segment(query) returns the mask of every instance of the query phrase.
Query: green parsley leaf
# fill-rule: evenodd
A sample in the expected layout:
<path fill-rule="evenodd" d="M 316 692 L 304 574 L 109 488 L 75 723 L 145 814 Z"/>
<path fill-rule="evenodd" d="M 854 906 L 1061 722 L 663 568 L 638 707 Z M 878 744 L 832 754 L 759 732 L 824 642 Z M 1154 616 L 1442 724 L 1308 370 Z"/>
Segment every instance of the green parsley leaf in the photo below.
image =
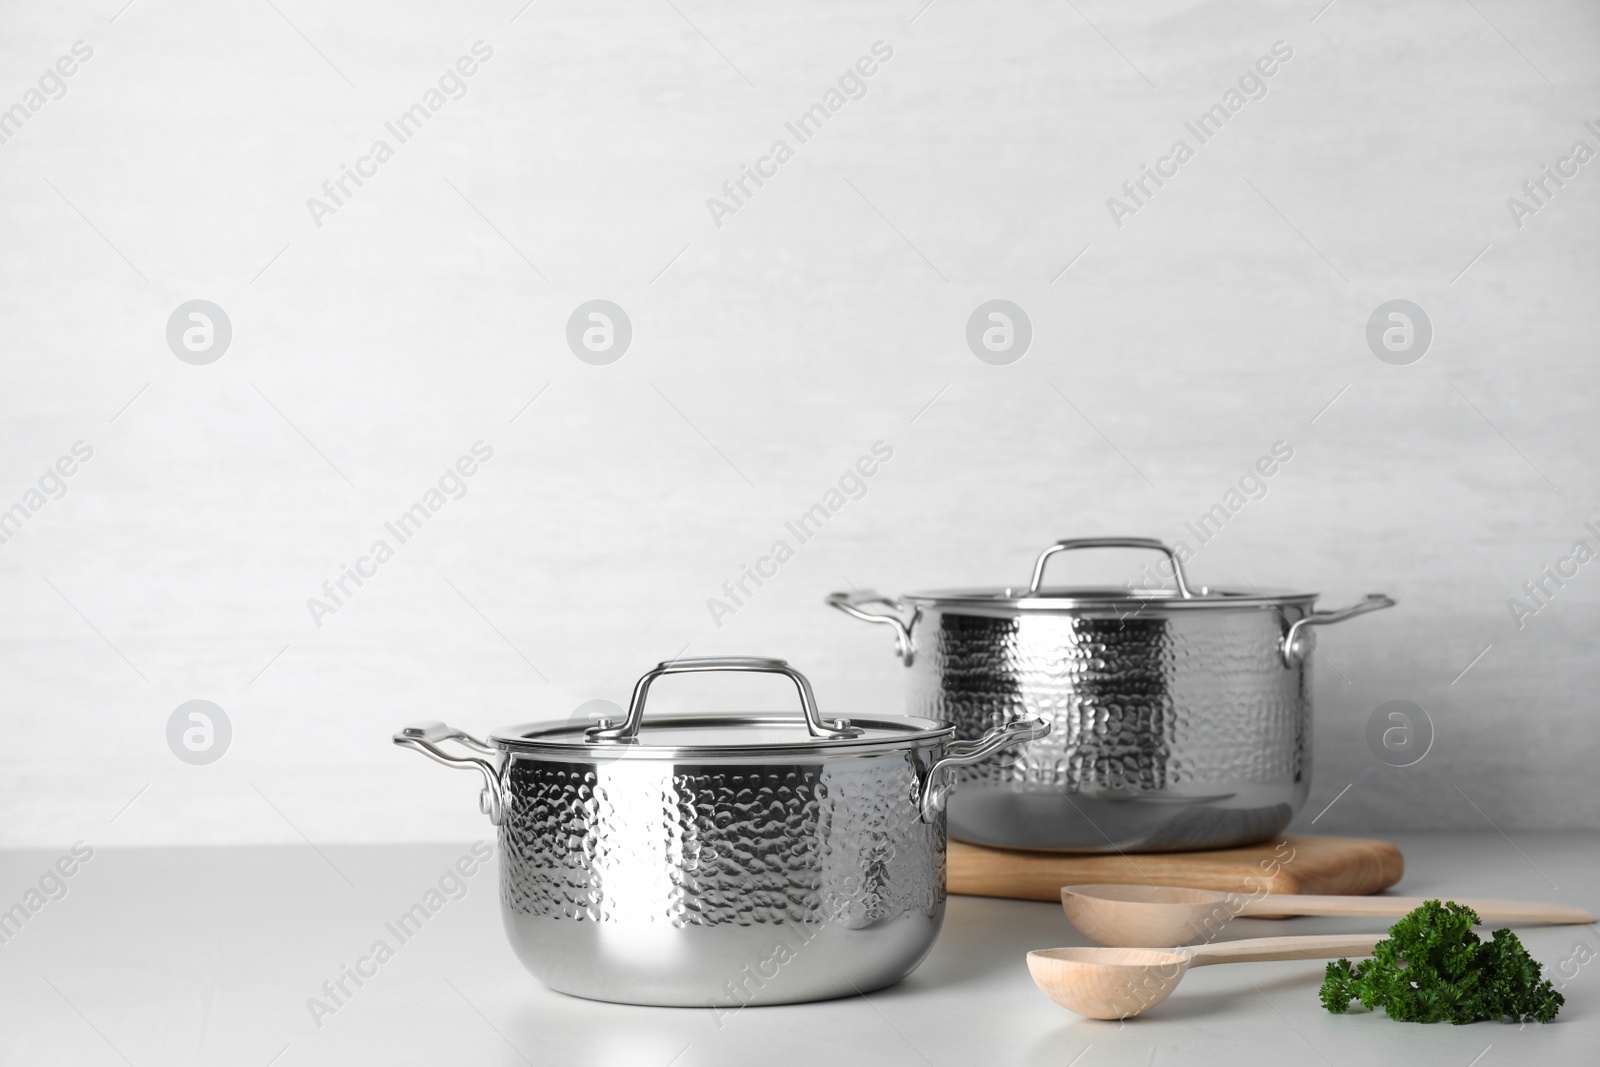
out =
<path fill-rule="evenodd" d="M 1471 928 L 1481 922 L 1473 908 L 1431 899 L 1391 926 L 1388 937 L 1377 944 L 1372 957 L 1353 964 L 1345 958 L 1328 963 L 1320 994 L 1323 1007 L 1332 1014 L 1345 1014 L 1354 1000 L 1370 1011 L 1382 1008 L 1394 1021 L 1467 1023 L 1486 1020 L 1551 1022 L 1566 1000 L 1542 974 L 1542 966 L 1529 955 L 1515 934 L 1506 929 L 1496 930 L 1489 941 L 1481 941 Z"/>

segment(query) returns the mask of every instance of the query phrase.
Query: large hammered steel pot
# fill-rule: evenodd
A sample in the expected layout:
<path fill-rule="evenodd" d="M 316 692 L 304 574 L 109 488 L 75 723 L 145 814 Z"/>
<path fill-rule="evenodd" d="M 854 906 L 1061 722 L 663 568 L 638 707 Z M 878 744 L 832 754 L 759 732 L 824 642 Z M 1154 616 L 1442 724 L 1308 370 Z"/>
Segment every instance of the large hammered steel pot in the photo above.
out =
<path fill-rule="evenodd" d="M 956 742 L 951 724 L 927 718 L 825 719 L 806 678 L 781 660 L 736 657 L 663 662 L 636 683 L 626 720 L 522 725 L 498 732 L 485 742 L 438 722 L 407 727 L 392 739 L 447 765 L 482 773 L 481 808 L 499 828 L 502 918 L 520 961 L 545 984 L 561 992 L 604 1001 L 718 1008 L 826 999 L 880 988 L 907 976 L 928 953 L 942 921 L 945 897 L 945 804 L 954 768 L 1049 732 L 1047 722 L 1009 721 L 971 741 Z M 761 714 L 643 717 L 650 686 L 662 675 L 712 671 L 764 672 L 787 676 L 797 688 L 804 716 Z"/>
<path fill-rule="evenodd" d="M 1377 593 L 1338 611 L 1315 611 L 1316 594 L 1275 591 L 1229 592 L 1190 588 L 1178 553 L 1160 541 L 1140 537 L 1062 540 L 1039 555 L 1026 588 L 954 590 L 886 598 L 870 592 L 834 593 L 827 603 L 851 616 L 893 628 L 898 656 L 909 670 L 908 713 L 955 722 L 959 738 L 972 738 L 1010 722 L 1041 717 L 1055 725 L 1051 736 L 1020 754 L 995 755 L 960 772 L 961 791 L 949 805 L 949 833 L 955 839 L 1002 847 L 1074 852 L 1165 851 L 1229 847 L 1263 841 L 1282 831 L 1305 802 L 1311 782 L 1311 629 L 1395 604 Z M 1057 553 L 1088 548 L 1146 548 L 1166 554 L 1171 588 L 1044 588 L 1045 563 Z"/>

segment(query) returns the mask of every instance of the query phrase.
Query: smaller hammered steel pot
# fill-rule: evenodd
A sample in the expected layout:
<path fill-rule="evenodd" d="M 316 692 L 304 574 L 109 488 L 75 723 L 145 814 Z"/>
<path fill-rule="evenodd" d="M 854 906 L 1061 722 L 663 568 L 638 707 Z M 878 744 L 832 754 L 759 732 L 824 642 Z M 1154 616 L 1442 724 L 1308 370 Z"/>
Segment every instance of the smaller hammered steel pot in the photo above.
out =
<path fill-rule="evenodd" d="M 484 742 L 437 721 L 408 727 L 392 739 L 449 766 L 482 773 L 481 808 L 499 828 L 502 918 L 521 962 L 546 985 L 564 993 L 605 1001 L 721 1009 L 831 998 L 883 987 L 908 975 L 928 953 L 941 924 L 945 899 L 946 801 L 954 768 L 1050 732 L 1048 722 L 1010 721 L 967 741 L 955 741 L 951 724 L 930 718 L 826 719 L 819 712 L 808 680 L 782 660 L 736 657 L 666 661 L 638 679 L 625 720 L 521 725 L 502 730 Z M 728 714 L 644 717 L 651 684 L 666 674 L 721 671 L 786 675 L 797 688 L 803 715 Z"/>
<path fill-rule="evenodd" d="M 827 603 L 853 617 L 892 628 L 898 656 L 909 671 L 908 713 L 954 722 L 958 738 L 973 738 L 1005 723 L 1041 717 L 1056 727 L 1051 737 L 1019 755 L 1000 753 L 963 770 L 949 810 L 949 833 L 956 839 L 1003 847 L 1075 852 L 1166 851 L 1230 847 L 1266 840 L 1286 828 L 1309 794 L 1311 767 L 1311 629 L 1395 604 L 1379 593 L 1336 611 L 1315 610 L 1316 592 L 1192 590 L 1176 551 L 1156 539 L 1111 537 L 1063 540 L 1039 555 L 1027 586 L 930 592 L 890 598 L 867 592 L 831 594 Z M 1056 553 L 1090 548 L 1132 548 L 1163 552 L 1172 588 L 1045 588 L 1045 565 Z"/>

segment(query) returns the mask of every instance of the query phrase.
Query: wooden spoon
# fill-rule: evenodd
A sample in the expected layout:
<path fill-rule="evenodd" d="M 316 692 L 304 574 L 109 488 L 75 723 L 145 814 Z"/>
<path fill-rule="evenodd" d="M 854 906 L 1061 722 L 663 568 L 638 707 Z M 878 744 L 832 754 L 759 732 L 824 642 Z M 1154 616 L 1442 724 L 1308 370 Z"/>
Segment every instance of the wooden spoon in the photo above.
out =
<path fill-rule="evenodd" d="M 1371 955 L 1375 945 L 1387 935 L 1379 933 L 1247 939 L 1188 948 L 1061 948 L 1031 951 L 1027 958 L 1029 970 L 1038 987 L 1058 1004 L 1078 1014 L 1097 1019 L 1123 1019 L 1140 1014 L 1165 1000 L 1188 969 L 1217 963 L 1334 958 Z"/>
<path fill-rule="evenodd" d="M 1062 905 L 1074 926 L 1091 939 L 1104 945 L 1160 947 L 1185 944 L 1200 938 L 1214 936 L 1234 915 L 1307 915 L 1400 918 L 1425 902 L 1423 898 L 1268 894 L 1253 896 L 1175 887 L 1140 885 L 1078 885 L 1061 888 Z M 1579 908 L 1547 903 L 1455 898 L 1457 902 L 1474 908 L 1484 922 L 1522 922 L 1564 924 L 1590 924 L 1596 917 Z"/>

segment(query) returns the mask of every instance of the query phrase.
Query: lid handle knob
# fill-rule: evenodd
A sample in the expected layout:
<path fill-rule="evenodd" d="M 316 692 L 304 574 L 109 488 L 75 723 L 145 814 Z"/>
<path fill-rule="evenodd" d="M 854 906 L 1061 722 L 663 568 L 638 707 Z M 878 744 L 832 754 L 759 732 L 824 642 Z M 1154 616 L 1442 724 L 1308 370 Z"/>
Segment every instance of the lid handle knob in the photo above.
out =
<path fill-rule="evenodd" d="M 808 679 L 782 659 L 755 657 L 703 657 L 665 661 L 641 677 L 635 685 L 626 719 L 618 725 L 606 719 L 584 731 L 586 742 L 611 743 L 631 741 L 636 737 L 643 718 L 645 705 L 651 685 L 658 678 L 670 674 L 716 672 L 743 672 L 781 674 L 793 681 L 798 691 L 808 731 L 814 738 L 837 739 L 860 737 L 865 731 L 852 725 L 848 719 L 827 720 L 821 717 Z"/>
<path fill-rule="evenodd" d="M 1093 548 L 1135 548 L 1163 552 L 1171 562 L 1173 576 L 1177 591 L 1182 599 L 1191 599 L 1193 595 L 1189 589 L 1181 563 L 1173 549 L 1158 539 L 1127 537 L 1100 537 L 1062 540 L 1044 550 L 1035 561 L 1028 595 L 1036 595 L 1041 588 L 1046 564 L 1050 557 L 1059 552 Z"/>

